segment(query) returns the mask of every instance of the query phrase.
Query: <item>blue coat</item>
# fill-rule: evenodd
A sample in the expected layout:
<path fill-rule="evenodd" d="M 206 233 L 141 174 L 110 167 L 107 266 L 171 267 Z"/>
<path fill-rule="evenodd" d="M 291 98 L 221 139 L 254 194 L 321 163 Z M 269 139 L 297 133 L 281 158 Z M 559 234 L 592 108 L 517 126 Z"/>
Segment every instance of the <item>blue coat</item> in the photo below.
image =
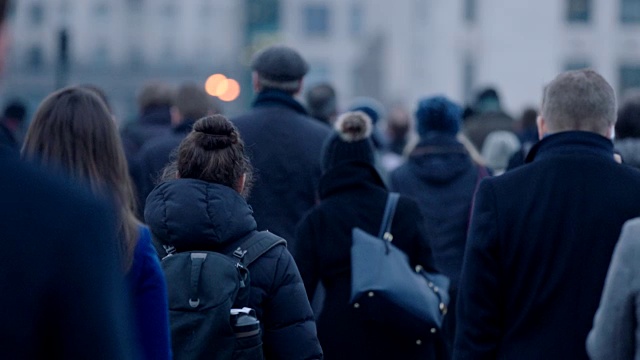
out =
<path fill-rule="evenodd" d="M 625 221 L 640 214 L 640 171 L 614 162 L 612 141 L 591 132 L 570 131 L 549 135 L 534 146 L 528 156 L 528 164 L 500 176 L 483 180 L 477 192 L 467 244 L 458 298 L 454 359 L 587 359 L 585 343 L 600 297 L 612 253 Z"/>
<path fill-rule="evenodd" d="M 232 120 L 239 130 L 254 167 L 255 184 L 248 200 L 254 211 L 254 216 L 260 230 L 268 230 L 288 240 L 290 249 L 295 249 L 294 233 L 296 224 L 309 209 L 315 205 L 317 197 L 317 189 L 321 173 L 320 159 L 323 141 L 330 134 L 330 129 L 307 115 L 305 110 L 292 96 L 277 90 L 265 90 L 259 94 L 254 104 L 254 108 L 248 113 Z"/>
<path fill-rule="evenodd" d="M 163 273 L 159 263 L 157 254 L 151 243 L 151 238 L 149 230 L 141 225 L 139 238 L 135 248 L 132 266 L 127 275 L 127 279 L 130 291 L 136 327 L 136 339 L 141 348 L 143 359 L 158 360 L 171 359 L 171 349 L 168 308 L 167 289 Z"/>
<path fill-rule="evenodd" d="M 160 184 L 149 195 L 145 212 L 145 218 L 153 234 L 160 243 L 174 246 L 178 251 L 193 250 L 223 251 L 240 245 L 240 241 L 256 229 L 256 223 L 252 216 L 252 211 L 243 198 L 234 190 L 226 186 L 193 179 L 177 179 Z M 303 284 L 297 267 L 289 251 L 283 246 L 275 246 L 248 266 L 251 283 L 249 307 L 254 308 L 263 329 L 263 348 L 266 359 L 322 359 L 322 351 L 316 335 L 316 328 L 312 310 L 306 296 Z"/>

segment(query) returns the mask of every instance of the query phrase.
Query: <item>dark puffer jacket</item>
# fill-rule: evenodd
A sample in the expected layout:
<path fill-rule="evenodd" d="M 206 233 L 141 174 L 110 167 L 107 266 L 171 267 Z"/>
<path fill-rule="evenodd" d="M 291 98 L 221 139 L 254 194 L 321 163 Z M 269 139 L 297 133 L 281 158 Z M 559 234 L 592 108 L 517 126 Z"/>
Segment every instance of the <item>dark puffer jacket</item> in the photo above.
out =
<path fill-rule="evenodd" d="M 159 184 L 149 195 L 145 210 L 145 219 L 157 240 L 163 244 L 175 246 L 178 251 L 197 250 L 219 251 L 237 246 L 233 245 L 256 229 L 256 223 L 252 215 L 252 211 L 243 198 L 234 190 L 225 186 L 192 179 L 179 179 Z M 315 322 L 298 269 L 289 251 L 283 246 L 275 246 L 249 266 L 251 277 L 251 288 L 249 306 L 255 309 L 263 329 L 264 354 L 267 359 L 322 359 L 322 352 L 317 338 Z"/>

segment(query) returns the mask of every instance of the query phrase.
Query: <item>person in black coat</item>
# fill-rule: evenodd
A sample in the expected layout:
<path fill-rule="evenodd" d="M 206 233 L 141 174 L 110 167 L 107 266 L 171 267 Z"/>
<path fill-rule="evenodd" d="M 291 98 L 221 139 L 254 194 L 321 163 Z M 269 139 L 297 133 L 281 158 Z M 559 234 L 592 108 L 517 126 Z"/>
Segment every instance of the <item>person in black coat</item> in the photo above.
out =
<path fill-rule="evenodd" d="M 587 359 L 585 341 L 599 302 L 611 256 L 624 222 L 640 214 L 640 172 L 615 161 L 611 138 L 616 118 L 615 93 L 603 77 L 591 70 L 579 70 L 561 73 L 545 88 L 538 128 L 541 139 L 528 154 L 527 165 L 481 182 L 476 195 L 459 289 L 454 359 Z"/>
<path fill-rule="evenodd" d="M 257 227 L 250 208 L 242 195 L 248 192 L 251 174 L 250 165 L 244 153 L 244 146 L 236 128 L 222 115 L 212 115 L 199 120 L 194 125 L 193 130 L 180 145 L 173 175 L 168 171 L 167 180 L 156 187 L 147 198 L 145 218 L 153 234 L 161 244 L 173 246 L 179 251 L 203 250 L 223 252 L 240 246 L 243 240 L 256 231 Z M 321 359 L 323 353 L 317 338 L 314 317 L 296 264 L 286 247 L 280 245 L 272 248 L 248 266 L 250 281 L 249 307 L 255 309 L 262 328 L 264 357 L 268 359 Z"/>
<path fill-rule="evenodd" d="M 421 339 L 421 343 L 360 317 L 358 310 L 349 304 L 351 285 L 351 264 L 350 253 L 352 228 L 357 227 L 376 235 L 380 227 L 388 193 L 382 180 L 374 166 L 374 152 L 370 138 L 371 122 L 368 116 L 360 111 L 342 115 L 335 124 L 338 132 L 328 139 L 323 154 L 323 174 L 320 186 L 321 203 L 308 213 L 299 224 L 296 232 L 298 247 L 294 255 L 299 266 L 309 300 L 313 298 L 317 283 L 321 282 L 326 290 L 324 305 L 318 319 L 318 334 L 327 359 L 428 359 L 437 358 L 443 349 L 440 333 L 436 332 L 429 339 Z M 423 226 L 424 222 L 417 204 L 407 197 L 401 196 L 398 203 L 391 230 L 394 244 L 408 255 L 412 266 L 421 265 L 429 271 L 435 271 L 430 247 Z"/>
<path fill-rule="evenodd" d="M 301 90 L 303 77 L 308 70 L 308 65 L 296 51 L 284 46 L 272 46 L 256 54 L 252 62 L 254 90 L 258 93 L 251 111 L 232 120 L 239 130 L 246 144 L 256 176 L 255 185 L 248 200 L 254 211 L 254 216 L 260 230 L 268 230 L 288 240 L 291 249 L 295 248 L 294 234 L 296 224 L 309 209 L 315 205 L 317 197 L 317 187 L 321 173 L 320 162 L 321 149 L 324 139 L 330 134 L 330 128 L 310 117 L 302 105 L 293 98 Z"/>
<path fill-rule="evenodd" d="M 410 154 L 407 162 L 390 174 L 390 188 L 416 200 L 424 217 L 424 226 L 429 233 L 436 268 L 449 278 L 451 282 L 450 291 L 451 301 L 445 323 L 445 333 L 448 345 L 452 348 L 455 331 L 455 300 L 462 264 L 473 195 L 479 180 L 489 173 L 486 169 L 474 163 L 464 146 L 455 138 L 461 127 L 463 109 L 443 96 L 421 99 L 416 112 L 416 121 L 420 142 Z"/>
<path fill-rule="evenodd" d="M 0 253 L 0 306 L 2 313 L 0 324 L 0 359 L 136 359 L 136 350 L 132 340 L 132 321 L 116 246 L 116 223 L 113 208 L 90 193 L 85 184 L 77 184 L 68 178 L 40 169 L 35 165 L 19 160 L 19 152 L 0 145 L 0 238 L 2 246 Z M 0 0 L 0 69 L 4 62 L 8 31 L 3 25 L 9 1 Z"/>
<path fill-rule="evenodd" d="M 173 126 L 167 134 L 150 139 L 141 148 L 136 162 L 140 176 L 136 180 L 136 184 L 140 213 L 143 215 L 146 198 L 158 181 L 165 166 L 173 160 L 171 156 L 191 130 L 196 120 L 211 114 L 220 112 L 215 106 L 213 100 L 201 87 L 191 83 L 185 83 L 177 90 L 174 102 L 175 106 L 172 112 L 172 120 Z"/>

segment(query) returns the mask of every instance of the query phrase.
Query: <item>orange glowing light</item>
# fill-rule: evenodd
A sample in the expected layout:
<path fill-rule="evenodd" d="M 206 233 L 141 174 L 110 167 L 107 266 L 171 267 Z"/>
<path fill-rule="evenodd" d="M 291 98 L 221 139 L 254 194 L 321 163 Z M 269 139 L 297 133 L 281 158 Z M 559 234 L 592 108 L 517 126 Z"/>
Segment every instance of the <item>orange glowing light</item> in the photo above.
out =
<path fill-rule="evenodd" d="M 207 78 L 205 85 L 205 90 L 209 95 L 214 96 L 219 96 L 226 92 L 227 84 L 227 79 L 225 75 L 219 74 L 214 74 Z"/>
<path fill-rule="evenodd" d="M 236 99 L 237 99 L 240 94 L 240 86 L 238 82 L 236 80 L 232 79 L 227 79 L 226 84 L 226 88 L 224 93 L 218 95 L 219 99 L 226 102 L 230 102 L 235 100 Z M 220 89 L 220 86 L 217 88 Z"/>

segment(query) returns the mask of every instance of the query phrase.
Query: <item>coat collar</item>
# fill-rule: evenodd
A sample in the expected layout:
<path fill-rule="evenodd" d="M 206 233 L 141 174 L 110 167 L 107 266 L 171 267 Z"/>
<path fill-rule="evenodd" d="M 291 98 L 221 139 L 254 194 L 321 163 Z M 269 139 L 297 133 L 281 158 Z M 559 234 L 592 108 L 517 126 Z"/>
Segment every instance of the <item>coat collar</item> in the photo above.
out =
<path fill-rule="evenodd" d="M 254 107 L 279 106 L 283 106 L 291 109 L 301 114 L 306 115 L 308 114 L 304 107 L 297 101 L 295 100 L 293 96 L 283 91 L 275 89 L 265 89 L 258 94 L 252 105 Z"/>
<path fill-rule="evenodd" d="M 532 147 L 524 163 L 528 163 L 556 155 L 564 155 L 571 154 L 582 155 L 587 154 L 609 158 L 614 161 L 613 145 L 612 141 L 601 135 L 592 132 L 582 131 L 566 131 L 549 135 L 545 137 Z"/>

